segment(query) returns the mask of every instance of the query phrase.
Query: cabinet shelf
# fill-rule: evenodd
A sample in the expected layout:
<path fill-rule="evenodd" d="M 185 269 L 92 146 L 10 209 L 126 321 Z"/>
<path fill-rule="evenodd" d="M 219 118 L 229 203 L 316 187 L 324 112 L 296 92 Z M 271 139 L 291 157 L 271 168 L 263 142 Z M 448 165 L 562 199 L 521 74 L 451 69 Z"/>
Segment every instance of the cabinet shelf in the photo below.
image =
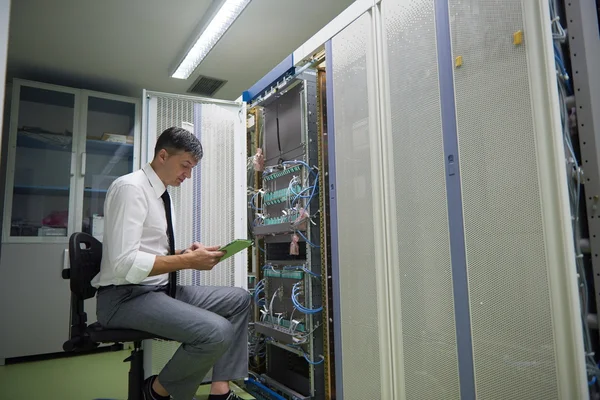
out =
<path fill-rule="evenodd" d="M 63 139 L 63 143 L 58 142 L 54 143 L 50 140 L 47 141 L 40 137 L 39 138 L 24 132 L 19 132 L 17 140 L 17 146 L 20 147 L 69 152 L 72 151 L 72 137 L 55 135 L 59 138 Z M 123 156 L 133 157 L 133 144 L 88 139 L 86 142 L 86 152 L 92 154 L 116 155 L 121 151 Z"/>
<path fill-rule="evenodd" d="M 34 195 L 55 196 L 59 196 L 68 195 L 69 187 L 65 186 L 47 186 L 25 185 L 14 185 L 14 193 L 24 195 Z M 104 189 L 100 189 L 86 188 L 84 190 L 85 195 L 100 194 L 106 194 L 108 190 Z"/>
<path fill-rule="evenodd" d="M 116 142 L 111 142 L 99 140 L 94 140 L 88 139 L 86 142 L 86 152 L 96 154 L 116 155 L 120 148 L 123 153 L 121 155 L 126 155 L 133 158 L 133 144 L 122 143 Z"/>
<path fill-rule="evenodd" d="M 17 147 L 40 149 L 47 150 L 58 151 L 71 152 L 72 142 L 72 138 L 67 136 L 51 135 L 56 137 L 57 141 L 53 142 L 51 139 L 47 141 L 43 140 L 42 136 L 37 137 L 30 133 L 26 132 L 19 131 L 17 138 Z M 62 139 L 62 143 L 57 142 Z"/>
<path fill-rule="evenodd" d="M 107 192 L 107 189 L 100 189 L 86 188 L 85 187 L 84 192 L 86 195 L 97 194 L 104 194 L 104 196 Z"/>

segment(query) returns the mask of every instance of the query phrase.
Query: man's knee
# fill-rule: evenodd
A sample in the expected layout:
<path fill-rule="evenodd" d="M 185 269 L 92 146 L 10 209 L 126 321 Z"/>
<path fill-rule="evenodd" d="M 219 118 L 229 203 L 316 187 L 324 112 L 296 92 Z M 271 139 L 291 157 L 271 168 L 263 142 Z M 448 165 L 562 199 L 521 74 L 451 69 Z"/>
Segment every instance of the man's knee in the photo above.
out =
<path fill-rule="evenodd" d="M 195 339 L 193 340 L 193 344 L 201 346 L 209 346 L 213 347 L 217 350 L 221 350 L 225 351 L 231 344 L 233 340 L 234 333 L 232 324 L 224 318 L 216 318 L 211 324 L 210 329 L 203 328 L 195 332 Z"/>
<path fill-rule="evenodd" d="M 251 302 L 251 295 L 247 290 L 237 287 L 233 288 L 231 295 L 234 301 L 237 306 L 236 308 L 237 312 L 241 312 L 249 309 Z"/>

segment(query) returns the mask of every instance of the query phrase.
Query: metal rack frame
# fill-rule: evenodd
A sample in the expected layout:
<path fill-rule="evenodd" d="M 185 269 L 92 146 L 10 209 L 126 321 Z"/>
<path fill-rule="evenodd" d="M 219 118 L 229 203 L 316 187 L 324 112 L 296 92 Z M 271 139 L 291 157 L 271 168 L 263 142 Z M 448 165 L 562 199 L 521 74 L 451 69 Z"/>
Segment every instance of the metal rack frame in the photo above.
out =
<path fill-rule="evenodd" d="M 314 209 L 322 206 L 322 197 L 326 192 L 322 183 L 323 173 L 320 168 L 323 167 L 321 157 L 323 152 L 319 129 L 318 110 L 319 104 L 317 70 L 307 68 L 298 73 L 279 88 L 278 93 L 284 93 L 297 85 L 301 85 L 301 103 L 302 117 L 301 144 L 303 148 L 303 158 L 308 165 L 317 167 L 320 171 L 319 184 L 319 196 L 313 200 L 311 213 L 315 228 L 309 224 L 306 234 L 310 242 L 324 244 L 327 240 L 322 231 L 323 223 L 321 213 L 314 213 Z M 326 345 L 323 333 L 327 328 L 325 317 L 326 302 L 323 301 L 323 287 L 314 288 L 310 277 L 305 276 L 306 294 L 306 306 L 310 308 L 315 304 L 322 304 L 324 308 L 323 315 L 309 315 L 306 322 L 307 331 L 315 331 L 307 346 L 307 355 L 310 359 L 315 360 L 325 353 Z M 328 386 L 325 382 L 327 374 L 324 362 L 316 365 L 309 365 L 309 374 L 310 398 L 319 399 L 325 399 Z M 320 275 L 322 280 L 321 286 L 327 286 L 327 264 L 324 265 L 320 247 L 313 247 L 306 243 L 306 263 L 311 272 Z M 277 224 L 273 226 L 254 227 L 254 234 L 264 235 L 266 244 L 279 241 L 277 236 L 287 236 L 287 229 L 284 233 L 285 224 Z M 271 355 L 268 355 L 266 372 L 262 376 L 270 385 L 291 396 L 299 397 L 295 394 L 287 392 L 289 388 L 282 386 L 283 382 L 278 382 L 268 375 Z M 270 342 L 274 346 L 296 354 L 302 354 L 276 342 Z M 263 106 L 271 102 L 274 98 L 267 98 L 257 102 L 254 106 Z M 314 177 L 309 176 L 307 185 L 315 185 Z M 265 255 L 265 262 L 277 260 L 271 260 Z M 320 325 L 319 329 L 314 329 Z"/>
<path fill-rule="evenodd" d="M 582 246 L 583 250 L 589 251 L 593 272 L 596 308 L 600 311 L 600 211 L 598 207 L 600 203 L 600 77 L 600 28 L 598 17 L 597 3 L 587 0 L 565 0 L 565 6 L 567 31 L 572 71 L 573 88 L 577 112 L 577 124 L 584 176 L 587 222 L 589 233 L 589 246 Z"/>

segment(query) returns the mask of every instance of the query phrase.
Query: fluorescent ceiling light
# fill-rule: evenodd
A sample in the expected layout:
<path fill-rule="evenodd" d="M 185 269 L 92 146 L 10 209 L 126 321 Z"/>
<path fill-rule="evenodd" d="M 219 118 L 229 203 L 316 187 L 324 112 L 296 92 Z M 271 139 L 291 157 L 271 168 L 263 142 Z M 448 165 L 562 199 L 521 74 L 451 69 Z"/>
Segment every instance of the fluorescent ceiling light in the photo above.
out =
<path fill-rule="evenodd" d="M 187 79 L 208 54 L 241 13 L 251 0 L 225 0 L 222 6 L 199 37 L 172 75 L 173 78 L 183 79 Z"/>

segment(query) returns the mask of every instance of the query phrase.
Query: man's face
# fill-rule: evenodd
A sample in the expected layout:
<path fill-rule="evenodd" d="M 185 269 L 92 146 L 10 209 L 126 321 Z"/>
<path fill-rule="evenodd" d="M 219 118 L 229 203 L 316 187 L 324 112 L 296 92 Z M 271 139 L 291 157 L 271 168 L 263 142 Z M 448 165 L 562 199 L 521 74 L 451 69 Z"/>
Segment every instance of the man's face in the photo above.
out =
<path fill-rule="evenodd" d="M 191 153 L 181 151 L 176 153 L 170 154 L 164 150 L 160 150 L 165 152 L 163 160 L 165 174 L 164 178 L 167 185 L 177 187 L 181 185 L 185 179 L 191 178 L 192 169 L 197 165 L 197 162 Z"/>

